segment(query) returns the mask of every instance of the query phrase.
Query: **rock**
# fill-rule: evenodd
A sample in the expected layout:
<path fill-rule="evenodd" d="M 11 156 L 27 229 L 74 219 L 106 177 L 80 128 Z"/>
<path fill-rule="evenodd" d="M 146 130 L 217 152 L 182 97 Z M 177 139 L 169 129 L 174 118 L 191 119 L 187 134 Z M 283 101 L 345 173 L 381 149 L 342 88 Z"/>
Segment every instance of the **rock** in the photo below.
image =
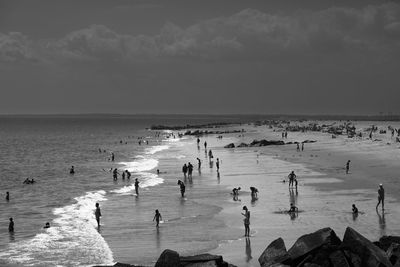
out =
<path fill-rule="evenodd" d="M 301 143 L 314 143 L 317 141 L 315 140 L 306 140 Z"/>
<path fill-rule="evenodd" d="M 358 255 L 361 259 L 361 265 L 366 267 L 373 266 L 384 266 L 388 267 L 392 266 L 385 252 L 376 246 L 370 241 L 350 227 L 347 227 L 343 240 L 342 247 Z"/>
<path fill-rule="evenodd" d="M 379 240 L 380 246 L 383 250 L 387 251 L 389 247 L 390 247 L 392 243 L 395 243 L 400 244 L 400 236 L 382 236 Z"/>
<path fill-rule="evenodd" d="M 347 261 L 345 256 L 342 251 L 338 250 L 329 255 L 329 258 L 331 262 L 332 266 L 333 267 L 350 267 L 349 263 Z"/>
<path fill-rule="evenodd" d="M 218 255 L 204 254 L 200 254 L 200 255 L 184 257 L 180 257 L 181 266 L 186 267 L 226 267 L 230 266 L 233 267 L 235 266 L 229 264 L 224 261 L 223 262 L 223 257 Z"/>
<path fill-rule="evenodd" d="M 155 267 L 174 267 L 179 266 L 181 265 L 180 260 L 179 254 L 175 251 L 167 249 L 165 250 L 164 250 L 158 259 L 155 265 Z"/>
<path fill-rule="evenodd" d="M 322 266 L 314 263 L 306 263 L 302 266 L 307 267 L 320 267 Z"/>
<path fill-rule="evenodd" d="M 230 143 L 230 144 L 224 146 L 224 148 L 235 148 L 235 147 L 234 143 Z"/>
<path fill-rule="evenodd" d="M 261 146 L 278 145 L 285 145 L 285 142 L 280 140 L 276 141 L 270 141 L 263 139 L 264 140 L 256 141 L 258 140 L 254 140 L 248 145 L 251 146 Z"/>
<path fill-rule="evenodd" d="M 392 243 L 390 247 L 388 249 L 386 253 L 391 263 L 394 265 L 397 263 L 399 263 L 400 266 L 400 244 L 394 243 Z"/>
<path fill-rule="evenodd" d="M 245 143 L 242 143 L 237 146 L 238 147 L 248 147 L 249 145 Z"/>
<path fill-rule="evenodd" d="M 282 238 L 278 238 L 269 244 L 268 246 L 261 255 L 258 260 L 261 266 L 263 267 L 270 266 L 275 263 L 283 263 L 288 261 L 289 260 L 289 256 L 284 242 Z"/>
<path fill-rule="evenodd" d="M 344 253 L 346 257 L 348 262 L 354 267 L 361 267 L 361 259 L 358 255 L 351 252 L 352 251 L 344 250 Z"/>
<path fill-rule="evenodd" d="M 313 233 L 301 236 L 289 250 L 288 253 L 290 257 L 293 261 L 298 263 L 310 253 L 326 244 L 327 247 L 340 245 L 341 241 L 336 235 L 334 231 L 330 228 L 323 228 Z"/>

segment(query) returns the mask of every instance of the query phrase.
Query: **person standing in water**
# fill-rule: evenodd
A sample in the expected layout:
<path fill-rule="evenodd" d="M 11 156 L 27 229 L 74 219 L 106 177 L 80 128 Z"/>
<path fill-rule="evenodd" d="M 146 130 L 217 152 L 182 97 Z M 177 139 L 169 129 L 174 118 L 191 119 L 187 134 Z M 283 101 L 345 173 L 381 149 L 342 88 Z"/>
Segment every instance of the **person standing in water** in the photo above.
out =
<path fill-rule="evenodd" d="M 95 216 L 97 223 L 98 227 L 100 227 L 100 217 L 102 216 L 101 213 L 99 205 L 99 203 L 97 203 L 95 204 L 96 208 L 95 212 Z"/>
<path fill-rule="evenodd" d="M 189 161 L 188 166 L 188 178 L 192 179 L 190 178 L 192 178 L 193 166 Z"/>
<path fill-rule="evenodd" d="M 346 164 L 346 174 L 350 173 L 349 172 L 350 162 L 352 161 L 348 160 Z"/>
<path fill-rule="evenodd" d="M 186 174 L 188 170 L 188 168 L 186 164 L 187 163 L 185 163 L 182 168 L 182 171 L 184 175 L 184 178 L 186 178 Z"/>
<path fill-rule="evenodd" d="M 205 140 L 204 145 L 205 151 L 207 148 L 207 142 Z"/>
<path fill-rule="evenodd" d="M 127 178 L 128 179 L 130 179 L 131 175 L 131 173 L 127 170 L 125 170 Z"/>
<path fill-rule="evenodd" d="M 14 232 L 14 223 L 13 218 L 9 218 L 10 223 L 9 221 L 9 227 L 8 228 L 9 232 Z"/>
<path fill-rule="evenodd" d="M 378 202 L 376 206 L 376 209 L 378 209 L 378 207 L 382 202 L 382 210 L 384 210 L 384 204 L 385 192 L 382 184 L 380 184 L 378 190 Z"/>
<path fill-rule="evenodd" d="M 354 214 L 358 214 L 358 209 L 355 204 L 352 204 L 352 213 Z"/>
<path fill-rule="evenodd" d="M 118 178 L 118 171 L 116 167 L 113 171 L 113 178 L 115 182 Z"/>
<path fill-rule="evenodd" d="M 74 168 L 74 166 L 71 166 L 70 170 L 70 174 L 74 174 L 75 173 Z"/>
<path fill-rule="evenodd" d="M 301 151 L 304 151 L 304 143 L 302 141 Z"/>
<path fill-rule="evenodd" d="M 158 209 L 155 210 L 155 214 L 153 220 L 153 221 L 156 220 L 156 227 L 159 227 L 159 223 L 161 219 L 162 221 L 162 217 L 161 214 L 160 214 Z"/>
<path fill-rule="evenodd" d="M 289 187 L 293 186 L 291 187 L 293 187 L 294 181 L 297 176 L 295 174 L 293 170 L 288 176 L 289 180 Z"/>
<path fill-rule="evenodd" d="M 111 153 L 111 161 L 114 161 L 115 157 L 114 153 Z"/>
<path fill-rule="evenodd" d="M 10 200 L 10 196 L 8 190 L 6 193 L 6 201 L 8 202 Z"/>
<path fill-rule="evenodd" d="M 219 168 L 220 162 L 218 157 L 216 160 L 216 166 L 218 172 L 219 170 Z"/>
<path fill-rule="evenodd" d="M 250 212 L 246 206 L 243 206 L 244 213 L 240 213 L 245 217 L 244 219 L 245 233 L 245 237 L 249 237 L 250 235 Z"/>
<path fill-rule="evenodd" d="M 197 156 L 198 166 L 199 171 L 201 168 L 201 161 Z"/>
<path fill-rule="evenodd" d="M 179 179 L 177 184 L 180 185 L 181 196 L 184 197 L 185 191 L 185 184 L 180 180 Z"/>
<path fill-rule="evenodd" d="M 300 147 L 298 142 L 297 144 L 297 149 L 298 153 L 300 151 Z"/>
<path fill-rule="evenodd" d="M 136 178 L 134 183 L 136 195 L 139 195 L 139 191 L 138 193 L 139 187 L 139 183 L 138 178 Z"/>

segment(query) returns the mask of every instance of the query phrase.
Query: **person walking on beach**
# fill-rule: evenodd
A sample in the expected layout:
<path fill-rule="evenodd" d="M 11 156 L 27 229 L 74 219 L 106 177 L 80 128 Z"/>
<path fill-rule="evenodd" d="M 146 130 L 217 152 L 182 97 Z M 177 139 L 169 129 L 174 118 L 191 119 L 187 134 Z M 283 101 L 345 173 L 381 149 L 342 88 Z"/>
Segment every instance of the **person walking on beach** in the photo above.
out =
<path fill-rule="evenodd" d="M 207 148 L 207 142 L 205 140 L 204 145 L 205 151 Z"/>
<path fill-rule="evenodd" d="M 218 172 L 219 170 L 219 168 L 220 162 L 218 157 L 216 160 L 216 166 Z"/>
<path fill-rule="evenodd" d="M 302 141 L 301 151 L 304 151 L 304 143 Z"/>
<path fill-rule="evenodd" d="M 352 161 L 348 160 L 346 164 L 346 174 L 350 173 L 349 172 L 350 162 Z"/>
<path fill-rule="evenodd" d="M 182 198 L 184 197 L 185 191 L 185 184 L 180 180 L 179 179 L 177 184 L 180 185 L 180 189 Z"/>
<path fill-rule="evenodd" d="M 300 147 L 298 142 L 297 144 L 297 152 L 301 151 L 300 150 Z"/>
<path fill-rule="evenodd" d="M 75 173 L 74 168 L 74 166 L 71 166 L 70 170 L 70 174 L 74 174 Z"/>
<path fill-rule="evenodd" d="M 185 163 L 182 168 L 182 171 L 184 175 L 185 180 L 186 178 L 186 174 L 188 170 L 188 168 L 186 164 L 187 163 Z"/>
<path fill-rule="evenodd" d="M 197 138 L 197 146 L 199 149 L 200 145 L 200 140 L 201 139 Z"/>
<path fill-rule="evenodd" d="M 9 221 L 9 227 L 8 228 L 9 232 L 12 232 L 10 233 L 14 232 L 14 223 L 13 218 L 9 218 L 10 223 Z"/>
<path fill-rule="evenodd" d="M 244 213 L 240 213 L 245 217 L 244 219 L 245 233 L 245 237 L 249 237 L 250 235 L 250 212 L 246 206 L 243 206 Z"/>
<path fill-rule="evenodd" d="M 384 204 L 385 192 L 382 184 L 379 184 L 378 193 L 378 202 L 376 206 L 376 209 L 378 209 L 378 207 L 382 202 L 382 210 L 384 210 Z"/>
<path fill-rule="evenodd" d="M 198 170 L 202 169 L 201 168 L 201 161 L 197 156 L 198 166 Z"/>
<path fill-rule="evenodd" d="M 6 193 L 6 201 L 8 202 L 10 200 L 10 196 L 8 190 Z"/>
<path fill-rule="evenodd" d="M 293 170 L 288 176 L 289 180 L 289 188 L 292 187 L 293 187 L 294 181 L 297 176 L 295 174 Z"/>
<path fill-rule="evenodd" d="M 158 209 L 155 210 L 155 214 L 153 220 L 153 221 L 156 220 L 156 227 L 159 227 L 159 223 L 161 219 L 162 221 L 162 217 Z"/>
<path fill-rule="evenodd" d="M 139 187 L 139 183 L 138 178 L 136 178 L 134 183 L 136 195 L 139 195 L 139 191 L 138 193 Z"/>
<path fill-rule="evenodd" d="M 355 204 L 352 204 L 352 213 L 354 214 L 358 214 L 358 209 Z"/>
<path fill-rule="evenodd" d="M 209 158 L 210 162 L 213 157 L 213 154 L 211 148 L 208 153 Z"/>
<path fill-rule="evenodd" d="M 99 203 L 97 203 L 95 204 L 96 208 L 95 212 L 95 216 L 97 223 L 98 227 L 100 227 L 100 217 L 102 216 L 101 213 L 99 205 Z"/>
<path fill-rule="evenodd" d="M 189 161 L 188 165 L 187 170 L 188 168 L 188 178 L 192 179 L 190 178 L 192 178 L 193 166 Z"/>

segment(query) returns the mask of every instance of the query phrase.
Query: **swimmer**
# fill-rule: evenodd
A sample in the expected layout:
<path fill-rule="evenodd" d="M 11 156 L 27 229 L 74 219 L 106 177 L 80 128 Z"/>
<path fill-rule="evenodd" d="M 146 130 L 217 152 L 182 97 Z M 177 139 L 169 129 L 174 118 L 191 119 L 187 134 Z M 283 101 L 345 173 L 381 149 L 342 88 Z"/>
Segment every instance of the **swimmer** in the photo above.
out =
<path fill-rule="evenodd" d="M 352 204 L 352 213 L 354 214 L 358 214 L 358 208 L 354 205 L 356 204 Z"/>
<path fill-rule="evenodd" d="M 9 227 L 8 228 L 9 232 L 14 232 L 14 223 L 13 218 L 9 218 L 10 223 L 9 221 Z"/>
<path fill-rule="evenodd" d="M 74 174 L 75 173 L 74 168 L 74 166 L 71 166 L 70 170 L 70 174 Z"/>
<path fill-rule="evenodd" d="M 158 209 L 155 210 L 155 214 L 153 220 L 153 221 L 156 220 L 156 227 L 159 227 L 159 223 L 161 219 L 162 221 L 162 217 L 161 214 L 160 214 Z"/>
<path fill-rule="evenodd" d="M 45 229 L 50 228 L 50 223 L 48 222 L 46 222 L 45 226 L 43 228 Z"/>
<path fill-rule="evenodd" d="M 97 203 L 95 204 L 96 208 L 95 212 L 95 216 L 97 223 L 98 227 L 100 227 L 100 217 L 102 216 L 101 213 L 99 205 L 99 203 Z"/>

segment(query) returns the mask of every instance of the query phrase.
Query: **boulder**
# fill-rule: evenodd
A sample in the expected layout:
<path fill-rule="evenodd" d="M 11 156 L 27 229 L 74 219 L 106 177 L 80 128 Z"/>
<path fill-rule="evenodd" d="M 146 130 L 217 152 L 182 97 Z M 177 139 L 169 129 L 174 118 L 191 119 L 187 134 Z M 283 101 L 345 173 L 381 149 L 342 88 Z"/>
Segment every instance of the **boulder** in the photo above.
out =
<path fill-rule="evenodd" d="M 341 241 L 336 235 L 334 231 L 330 228 L 323 228 L 313 233 L 301 236 L 289 250 L 288 253 L 291 259 L 295 262 L 299 262 L 309 254 L 324 245 L 328 247 L 331 246 L 335 246 L 340 245 Z"/>
<path fill-rule="evenodd" d="M 222 256 L 218 255 L 204 254 L 200 254 L 200 255 L 184 257 L 180 257 L 181 266 L 186 267 L 226 267 L 231 266 L 229 267 L 233 267 L 235 266 L 229 264 L 224 261 Z"/>
<path fill-rule="evenodd" d="M 249 145 L 245 143 L 242 143 L 237 146 L 238 147 L 248 147 Z"/>
<path fill-rule="evenodd" d="M 230 143 L 230 144 L 224 146 L 224 148 L 235 148 L 235 147 L 234 143 Z"/>
<path fill-rule="evenodd" d="M 155 267 L 174 267 L 179 266 L 181 265 L 180 260 L 179 254 L 175 251 L 167 249 L 165 250 L 164 250 L 158 259 L 155 265 Z"/>
<path fill-rule="evenodd" d="M 345 256 L 343 252 L 339 250 L 337 250 L 329 255 L 329 258 L 331 262 L 332 267 L 350 267 L 349 263 L 347 261 Z"/>
<path fill-rule="evenodd" d="M 392 243 L 395 243 L 400 244 L 400 236 L 382 236 L 379 240 L 380 246 L 383 250 L 387 251 L 389 247 L 390 247 Z"/>
<path fill-rule="evenodd" d="M 278 238 L 269 244 L 268 246 L 261 255 L 258 260 L 261 266 L 262 267 L 271 266 L 272 264 L 279 263 L 283 263 L 288 261 L 289 260 L 289 256 L 284 242 L 282 238 Z"/>
<path fill-rule="evenodd" d="M 347 226 L 343 240 L 342 247 L 358 255 L 361 259 L 361 266 L 369 267 L 370 266 L 382 266 L 391 267 L 392 265 L 389 260 L 385 252 L 376 246 L 370 241 L 353 229 Z"/>
<path fill-rule="evenodd" d="M 386 253 L 391 263 L 394 265 L 397 263 L 400 265 L 400 244 L 394 243 L 392 243 L 390 247 L 388 249 Z"/>
<path fill-rule="evenodd" d="M 351 252 L 352 251 L 344 250 L 344 253 L 346 257 L 348 262 L 349 262 L 351 266 L 356 267 L 361 267 L 361 259 L 358 255 Z"/>

